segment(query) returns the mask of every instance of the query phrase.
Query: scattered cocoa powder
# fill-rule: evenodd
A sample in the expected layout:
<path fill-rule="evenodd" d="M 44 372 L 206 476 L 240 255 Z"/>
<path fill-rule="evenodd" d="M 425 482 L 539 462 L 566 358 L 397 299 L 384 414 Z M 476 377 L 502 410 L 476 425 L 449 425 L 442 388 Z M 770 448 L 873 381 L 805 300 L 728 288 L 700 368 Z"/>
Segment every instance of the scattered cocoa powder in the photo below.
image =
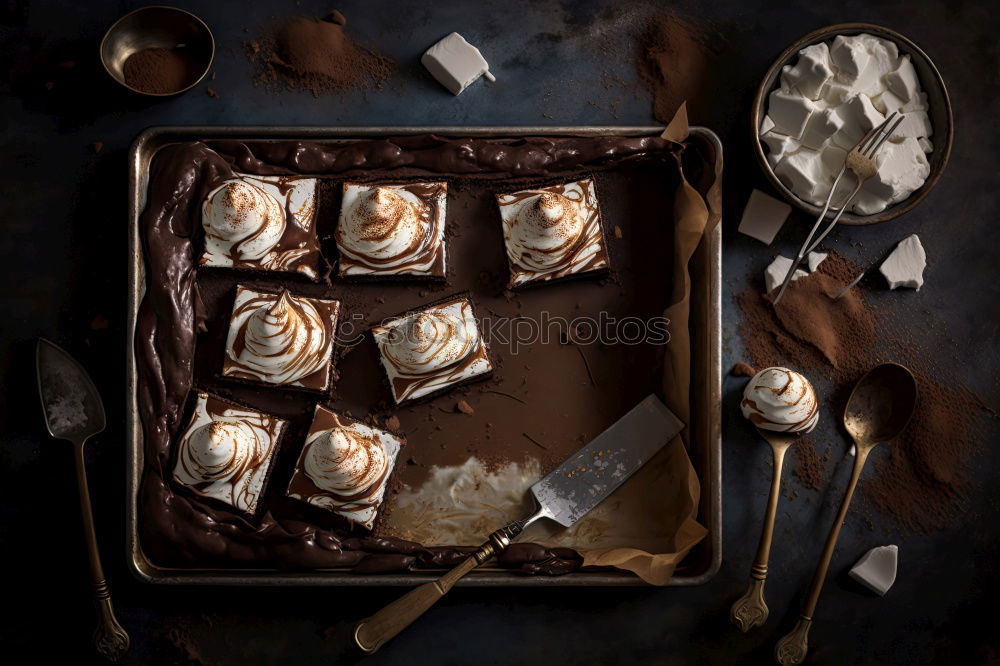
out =
<path fill-rule="evenodd" d="M 168 94 L 177 92 L 190 85 L 198 78 L 199 70 L 196 62 L 184 48 L 147 48 L 134 53 L 127 58 L 123 65 L 123 76 L 126 84 L 135 89 L 148 94 Z"/>
<path fill-rule="evenodd" d="M 805 487 L 815 490 L 821 489 L 825 479 L 825 466 L 814 446 L 809 441 L 799 441 L 791 448 L 796 457 L 796 464 L 793 471 Z"/>
<path fill-rule="evenodd" d="M 636 55 L 636 66 L 641 82 L 653 97 L 654 116 L 662 123 L 669 123 L 681 104 L 696 97 L 707 70 L 711 52 L 710 40 L 702 29 L 690 20 L 672 13 L 654 16 L 638 34 L 639 51 Z"/>
<path fill-rule="evenodd" d="M 859 265 L 833 251 L 814 273 L 792 283 L 777 308 L 765 294 L 760 280 L 751 278 L 750 285 L 735 298 L 743 317 L 739 328 L 749 359 L 759 367 L 787 365 L 805 373 L 810 380 L 826 389 L 826 418 L 839 418 L 852 385 L 867 371 L 881 362 L 892 360 L 904 363 L 912 370 L 918 382 L 918 400 L 914 415 L 904 432 L 880 455 L 877 449 L 873 464 L 875 474 L 860 485 L 862 499 L 895 519 L 904 530 L 926 532 L 946 527 L 961 509 L 967 488 L 969 463 L 979 447 L 977 437 L 986 405 L 973 393 L 932 365 L 936 356 L 923 349 L 892 311 L 873 308 L 861 288 L 852 289 L 839 301 L 832 301 L 830 294 L 852 280 L 862 270 Z M 825 466 L 813 447 L 798 443 L 795 474 L 806 487 L 817 488 L 822 483 Z"/>
<path fill-rule="evenodd" d="M 343 30 L 347 20 L 339 12 L 333 11 L 327 21 L 308 17 L 294 17 L 258 38 L 247 42 L 245 46 L 248 58 L 257 66 L 255 81 L 272 89 L 290 88 L 307 90 L 316 95 L 344 92 L 349 89 L 379 87 L 388 79 L 394 69 L 394 62 L 389 58 L 355 41 Z"/>

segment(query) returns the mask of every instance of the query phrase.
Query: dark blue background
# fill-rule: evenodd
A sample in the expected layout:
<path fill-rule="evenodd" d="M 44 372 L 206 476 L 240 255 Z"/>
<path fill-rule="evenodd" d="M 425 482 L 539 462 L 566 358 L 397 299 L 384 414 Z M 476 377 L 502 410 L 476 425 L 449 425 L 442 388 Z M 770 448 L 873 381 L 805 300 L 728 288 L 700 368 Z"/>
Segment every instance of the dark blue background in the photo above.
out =
<path fill-rule="evenodd" d="M 840 21 L 871 21 L 899 30 L 924 47 L 942 71 L 953 98 L 957 128 L 952 162 L 937 189 L 906 218 L 874 228 L 840 229 L 832 244 L 861 261 L 873 261 L 908 233 L 919 232 L 928 253 L 927 285 L 919 292 L 886 292 L 878 279 L 865 282 L 876 301 L 890 304 L 941 365 L 995 405 L 997 401 L 997 175 L 1000 60 L 996 3 L 692 1 L 673 3 L 479 1 L 473 2 L 178 2 L 208 22 L 217 37 L 216 80 L 175 98 L 152 102 L 127 95 L 109 82 L 97 63 L 97 42 L 113 20 L 141 2 L 28 2 L 9 0 L 0 7 L 3 60 L 10 73 L 2 99 L 0 342 L 2 443 L 0 447 L 0 535 L 7 575 L 4 643 L 56 661 L 90 662 L 92 625 L 69 448 L 44 437 L 33 387 L 34 338 L 42 334 L 65 344 L 89 367 L 105 396 L 111 424 L 89 452 L 98 527 L 120 617 L 133 638 L 129 664 L 186 663 L 195 656 L 177 648 L 177 634 L 187 635 L 205 663 L 344 663 L 352 623 L 397 596 L 396 590 L 163 588 L 138 585 L 124 571 L 123 327 L 126 287 L 126 149 L 145 126 L 171 124 L 347 125 L 524 125 L 651 124 L 651 99 L 636 83 L 629 26 L 646 15 L 672 7 L 714 30 L 711 77 L 700 99 L 693 101 L 692 122 L 716 129 L 725 144 L 724 368 L 743 357 L 732 296 L 780 250 L 793 252 L 802 231 L 790 221 L 773 250 L 734 232 L 751 187 L 764 185 L 749 149 L 749 106 L 756 84 L 779 50 L 809 30 Z M 724 460 L 725 564 L 711 584 L 691 589 L 500 590 L 458 589 L 418 624 L 365 663 L 511 664 L 552 663 L 766 663 L 775 640 L 790 627 L 839 497 L 850 466 L 840 461 L 848 444 L 827 418 L 817 441 L 833 441 L 832 483 L 818 493 L 787 482 L 799 498 L 781 504 L 768 586 L 771 621 L 746 637 L 728 625 L 728 607 L 744 587 L 761 520 L 770 466 L 769 453 L 736 414 L 734 398 L 743 382 L 726 378 Z M 875 515 L 874 529 L 848 519 L 811 635 L 813 663 L 977 663 L 1000 659 L 995 629 L 986 621 L 997 608 L 998 509 L 996 500 L 997 428 L 990 422 L 972 474 L 977 479 L 953 528 L 928 536 L 899 534 L 894 524 Z M 350 33 L 398 60 L 398 70 L 384 91 L 315 98 L 304 93 L 269 94 L 253 85 L 241 42 L 275 19 L 298 13 L 322 16 L 335 6 L 347 16 Z M 419 66 L 420 52 L 453 29 L 481 48 L 499 80 L 477 83 L 456 99 L 439 86 Z M 843 574 L 869 546 L 898 542 L 902 559 L 897 584 L 883 600 L 863 591 Z M 604 36 L 615 48 L 597 47 Z M 104 142 L 98 155 L 87 146 Z"/>

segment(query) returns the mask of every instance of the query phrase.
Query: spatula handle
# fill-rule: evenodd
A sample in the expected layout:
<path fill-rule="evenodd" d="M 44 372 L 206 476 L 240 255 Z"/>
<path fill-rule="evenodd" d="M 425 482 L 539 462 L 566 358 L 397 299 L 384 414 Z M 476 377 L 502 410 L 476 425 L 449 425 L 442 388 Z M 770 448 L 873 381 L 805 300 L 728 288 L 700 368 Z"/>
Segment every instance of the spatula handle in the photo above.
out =
<path fill-rule="evenodd" d="M 478 566 L 500 553 L 522 532 L 527 521 L 515 521 L 496 531 L 469 557 L 439 579 L 419 586 L 383 608 L 372 616 L 359 622 L 355 629 L 354 638 L 356 645 L 367 654 L 373 653 L 420 617 L 450 590 L 456 582 Z"/>

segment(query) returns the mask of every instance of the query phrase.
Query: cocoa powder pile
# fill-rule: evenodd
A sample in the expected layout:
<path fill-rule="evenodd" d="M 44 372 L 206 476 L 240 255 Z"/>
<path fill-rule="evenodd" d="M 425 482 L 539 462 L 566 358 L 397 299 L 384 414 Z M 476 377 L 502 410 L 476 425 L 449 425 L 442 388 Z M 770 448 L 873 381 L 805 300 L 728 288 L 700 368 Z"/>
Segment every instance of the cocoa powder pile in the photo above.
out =
<path fill-rule="evenodd" d="M 709 61 L 713 51 L 712 42 L 714 38 L 692 20 L 672 13 L 653 16 L 637 34 L 636 67 L 642 84 L 653 97 L 654 116 L 662 123 L 669 123 L 682 103 L 696 98 L 707 73 Z"/>
<path fill-rule="evenodd" d="M 127 58 L 123 65 L 123 76 L 126 84 L 135 89 L 148 94 L 168 94 L 177 92 L 193 83 L 199 75 L 199 69 L 193 58 L 183 49 L 159 48 L 147 48 L 134 53 Z"/>
<path fill-rule="evenodd" d="M 314 95 L 343 92 L 351 89 L 379 87 L 388 79 L 394 68 L 393 60 L 355 41 L 345 31 L 346 20 L 340 12 L 333 11 L 326 20 L 304 17 L 294 17 L 258 38 L 245 44 L 248 57 L 256 66 L 255 81 L 271 89 L 306 89 Z"/>
<path fill-rule="evenodd" d="M 967 470 L 979 446 L 977 435 L 986 406 L 971 391 L 946 377 L 932 363 L 936 355 L 927 353 L 899 323 L 893 312 L 872 308 L 861 287 L 852 288 L 840 301 L 833 301 L 830 296 L 856 276 L 862 268 L 833 251 L 814 273 L 792 283 L 777 309 L 763 293 L 761 283 L 755 281 L 735 298 L 743 316 L 739 329 L 751 362 L 758 367 L 785 365 L 804 372 L 810 380 L 828 390 L 817 390 L 828 397 L 825 418 L 839 419 L 852 386 L 864 373 L 881 362 L 900 361 L 912 370 L 918 382 L 918 402 L 913 416 L 903 435 L 875 455 L 873 469 L 861 485 L 862 497 L 910 531 L 927 532 L 946 527 L 962 508 L 968 482 Z M 794 447 L 798 455 L 794 472 L 807 488 L 820 488 L 827 474 L 822 460 L 808 441 Z"/>

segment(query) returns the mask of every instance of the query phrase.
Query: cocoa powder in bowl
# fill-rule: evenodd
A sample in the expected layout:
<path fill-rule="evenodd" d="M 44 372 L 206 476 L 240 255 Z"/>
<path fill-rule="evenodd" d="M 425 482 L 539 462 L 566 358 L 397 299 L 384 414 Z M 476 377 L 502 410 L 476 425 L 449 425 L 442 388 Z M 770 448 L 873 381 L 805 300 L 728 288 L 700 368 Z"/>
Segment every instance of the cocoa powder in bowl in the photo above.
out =
<path fill-rule="evenodd" d="M 123 76 L 125 84 L 134 89 L 147 94 L 166 95 L 179 92 L 193 84 L 202 73 L 196 61 L 185 48 L 157 48 L 140 49 L 129 56 L 123 64 Z"/>

